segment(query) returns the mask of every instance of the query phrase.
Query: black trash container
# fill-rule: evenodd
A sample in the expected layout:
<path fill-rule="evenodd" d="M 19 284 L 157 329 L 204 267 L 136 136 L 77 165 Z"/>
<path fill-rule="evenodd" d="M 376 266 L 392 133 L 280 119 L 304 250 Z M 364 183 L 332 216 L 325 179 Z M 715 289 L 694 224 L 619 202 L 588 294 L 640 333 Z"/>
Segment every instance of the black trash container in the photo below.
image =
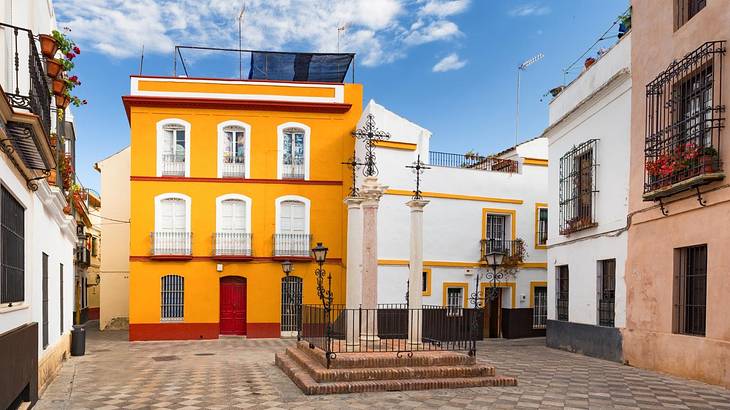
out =
<path fill-rule="evenodd" d="M 71 341 L 71 356 L 83 356 L 85 353 L 85 330 L 82 326 L 74 325 L 73 327 Z"/>

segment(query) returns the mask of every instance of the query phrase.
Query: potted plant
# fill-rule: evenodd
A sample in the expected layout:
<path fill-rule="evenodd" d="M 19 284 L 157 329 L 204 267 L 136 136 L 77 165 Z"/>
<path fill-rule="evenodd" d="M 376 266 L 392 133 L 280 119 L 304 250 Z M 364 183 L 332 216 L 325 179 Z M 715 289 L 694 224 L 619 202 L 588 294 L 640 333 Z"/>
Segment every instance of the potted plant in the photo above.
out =
<path fill-rule="evenodd" d="M 61 72 L 63 66 L 59 60 L 55 59 L 46 59 L 46 72 L 48 77 L 56 79 Z"/>
<path fill-rule="evenodd" d="M 559 86 L 554 88 L 549 91 L 550 94 L 554 97 L 555 97 L 561 93 L 565 88 L 565 86 L 561 85 Z"/>
<path fill-rule="evenodd" d="M 63 208 L 63 212 L 68 215 L 71 215 L 71 206 L 72 205 L 68 204 Z"/>
<path fill-rule="evenodd" d="M 585 68 L 587 69 L 591 66 L 596 62 L 596 59 L 592 57 L 587 57 L 584 63 Z"/>
<path fill-rule="evenodd" d="M 62 78 L 54 78 L 52 82 L 52 88 L 53 94 L 58 96 L 63 94 L 66 87 L 66 83 L 64 79 Z"/>
<path fill-rule="evenodd" d="M 631 28 L 631 16 L 632 10 L 630 6 L 626 13 L 618 17 L 618 21 L 620 22 L 619 26 L 618 37 L 619 38 L 623 37 Z"/>
<path fill-rule="evenodd" d="M 51 35 L 44 34 L 40 34 L 39 39 L 41 47 L 41 52 L 45 57 L 50 58 L 54 57 L 58 48 L 58 44 L 55 38 Z"/>
<path fill-rule="evenodd" d="M 55 95 L 55 101 L 56 107 L 60 109 L 64 109 L 68 107 L 68 106 L 71 101 L 71 99 L 65 92 L 60 95 Z"/>
<path fill-rule="evenodd" d="M 711 147 L 705 147 L 702 151 L 700 158 L 700 162 L 702 165 L 704 173 L 713 173 L 717 170 L 718 166 L 718 161 L 719 153 L 715 148 Z"/>

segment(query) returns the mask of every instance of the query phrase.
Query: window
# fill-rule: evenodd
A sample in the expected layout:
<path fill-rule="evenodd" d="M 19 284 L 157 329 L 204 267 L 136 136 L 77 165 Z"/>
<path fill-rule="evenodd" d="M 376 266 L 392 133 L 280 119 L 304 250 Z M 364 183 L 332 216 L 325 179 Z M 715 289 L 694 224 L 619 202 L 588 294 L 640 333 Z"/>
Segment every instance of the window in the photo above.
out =
<path fill-rule="evenodd" d="M 536 207 L 536 246 L 541 248 L 545 247 L 547 243 L 548 233 L 548 209 L 542 205 L 538 204 Z"/>
<path fill-rule="evenodd" d="M 706 326 L 707 275 L 707 245 L 702 245 L 676 249 L 675 254 L 674 304 L 674 329 L 675 333 L 699 336 L 705 336 Z"/>
<path fill-rule="evenodd" d="M 49 345 L 49 308 L 48 304 L 49 300 L 48 283 L 48 262 L 49 256 L 42 252 L 42 346 L 44 350 Z"/>
<path fill-rule="evenodd" d="M 598 324 L 601 326 L 614 327 L 615 305 L 615 283 L 616 259 L 598 260 L 598 279 L 597 283 L 598 297 Z"/>
<path fill-rule="evenodd" d="M 60 304 L 59 302 L 60 312 L 60 334 L 63 335 L 64 329 L 64 265 L 60 264 L 59 278 L 60 282 L 59 288 L 60 292 L 59 296 Z"/>
<path fill-rule="evenodd" d="M 281 288 L 281 298 L 282 302 L 281 311 L 281 332 L 297 332 L 301 319 L 302 297 L 302 278 L 291 276 L 282 277 Z"/>
<path fill-rule="evenodd" d="M 250 125 L 239 121 L 227 121 L 218 125 L 219 139 L 219 162 L 218 177 L 223 178 L 243 178 L 250 177 L 249 151 L 250 143 Z"/>
<path fill-rule="evenodd" d="M 216 233 L 216 255 L 243 256 L 247 256 L 251 255 L 251 241 L 248 222 L 249 217 L 248 204 L 249 199 L 245 197 L 237 195 L 228 195 L 223 197 L 218 198 L 218 219 Z"/>
<path fill-rule="evenodd" d="M 546 328 L 547 316 L 547 287 L 543 286 L 534 286 L 533 305 L 533 329 L 542 329 Z"/>
<path fill-rule="evenodd" d="M 556 302 L 557 320 L 568 321 L 569 315 L 568 311 L 569 305 L 569 270 L 567 265 L 566 265 L 556 267 Z"/>
<path fill-rule="evenodd" d="M 167 119 L 157 123 L 157 176 L 189 176 L 189 151 L 190 123 L 179 119 Z"/>
<path fill-rule="evenodd" d="M 166 275 L 161 278 L 161 318 L 164 322 L 165 320 L 174 321 L 176 320 L 181 321 L 184 317 L 184 277 L 177 275 Z"/>
<path fill-rule="evenodd" d="M 303 124 L 297 123 L 287 123 L 279 126 L 278 129 L 279 140 L 278 147 L 279 152 L 278 163 L 278 178 L 283 179 L 301 179 L 305 180 L 309 179 L 309 149 L 310 129 Z"/>
<path fill-rule="evenodd" d="M 98 244 L 99 238 L 95 236 L 92 236 L 91 239 L 91 255 L 94 256 L 98 256 Z"/>
<path fill-rule="evenodd" d="M 278 221 L 277 232 L 274 237 L 274 256 L 300 256 L 305 257 L 309 256 L 311 237 L 309 234 L 309 223 L 308 219 L 309 209 L 309 202 L 305 202 L 304 198 L 292 197 L 285 197 L 278 200 Z"/>
<path fill-rule="evenodd" d="M 464 305 L 464 288 L 460 287 L 447 287 L 447 301 L 448 315 L 455 316 L 460 316 Z"/>
<path fill-rule="evenodd" d="M 682 26 L 704 8 L 706 4 L 706 0 L 674 0 L 674 16 L 675 20 L 674 25 L 675 30 Z"/>
<path fill-rule="evenodd" d="M 560 219 L 560 234 L 565 235 L 596 226 L 594 218 L 594 210 L 596 189 L 595 180 L 597 140 L 593 139 L 574 147 L 560 158 L 560 183 L 559 187 Z"/>
<path fill-rule="evenodd" d="M 88 279 L 85 277 L 81 277 L 80 280 L 80 308 L 85 310 L 88 306 L 88 297 L 87 292 L 88 286 Z"/>
<path fill-rule="evenodd" d="M 24 208 L 5 187 L 1 187 L 0 196 L 0 243 L 0 303 L 11 306 L 16 302 L 22 302 L 24 298 L 25 283 L 24 272 L 25 247 L 24 240 Z"/>
<path fill-rule="evenodd" d="M 722 178 L 719 148 L 720 129 L 722 125 L 724 107 L 721 103 L 719 90 L 714 68 L 722 66 L 722 58 L 725 48 L 725 41 L 706 42 L 681 60 L 673 63 L 646 86 L 646 114 L 644 200 L 657 200 Z"/>
<path fill-rule="evenodd" d="M 155 198 L 156 205 L 155 214 L 155 226 L 153 250 L 153 255 L 190 255 L 192 251 L 191 246 L 191 234 L 189 231 L 189 211 L 190 201 L 188 197 L 180 194 L 163 194 Z"/>
<path fill-rule="evenodd" d="M 422 273 L 422 295 L 425 296 L 430 296 L 431 294 L 431 274 L 432 272 L 430 268 L 425 268 Z"/>

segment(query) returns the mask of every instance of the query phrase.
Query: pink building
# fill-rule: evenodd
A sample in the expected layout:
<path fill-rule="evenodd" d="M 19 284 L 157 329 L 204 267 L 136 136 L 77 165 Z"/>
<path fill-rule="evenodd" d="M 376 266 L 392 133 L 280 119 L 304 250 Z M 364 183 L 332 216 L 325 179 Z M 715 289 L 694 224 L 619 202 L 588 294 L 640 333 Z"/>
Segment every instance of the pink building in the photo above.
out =
<path fill-rule="evenodd" d="M 730 189 L 724 168 L 730 161 L 730 138 L 725 120 L 728 113 L 722 98 L 730 96 L 730 63 L 725 61 L 730 37 L 730 4 L 725 0 L 633 0 L 632 99 L 629 216 L 630 223 L 626 275 L 627 299 L 627 321 L 624 335 L 624 359 L 631 365 L 653 369 L 730 387 Z"/>

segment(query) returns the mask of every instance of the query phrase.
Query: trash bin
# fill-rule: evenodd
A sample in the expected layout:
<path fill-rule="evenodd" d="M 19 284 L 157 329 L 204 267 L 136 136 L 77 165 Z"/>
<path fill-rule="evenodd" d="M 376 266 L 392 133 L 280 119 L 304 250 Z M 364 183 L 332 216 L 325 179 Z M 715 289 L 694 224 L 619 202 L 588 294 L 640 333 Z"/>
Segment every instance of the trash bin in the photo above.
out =
<path fill-rule="evenodd" d="M 71 341 L 71 356 L 83 356 L 85 353 L 85 330 L 82 326 L 74 325 L 73 327 Z"/>

